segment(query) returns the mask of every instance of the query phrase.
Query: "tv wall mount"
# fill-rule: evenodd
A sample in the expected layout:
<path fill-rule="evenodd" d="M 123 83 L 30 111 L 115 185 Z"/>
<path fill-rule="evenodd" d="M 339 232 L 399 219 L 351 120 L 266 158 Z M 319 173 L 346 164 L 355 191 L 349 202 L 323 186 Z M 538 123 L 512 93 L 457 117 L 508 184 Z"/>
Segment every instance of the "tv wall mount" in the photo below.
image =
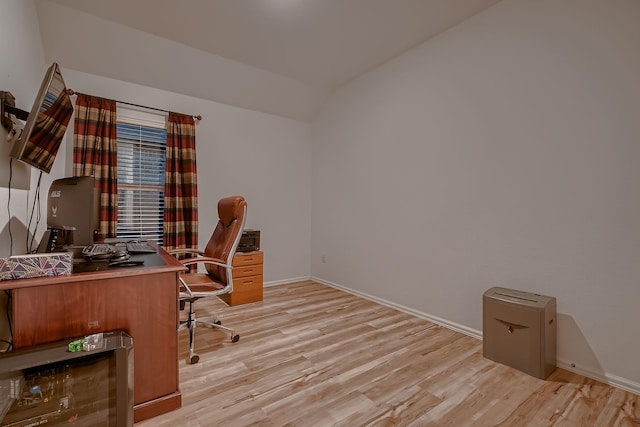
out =
<path fill-rule="evenodd" d="M 0 121 L 3 127 L 10 133 L 13 129 L 13 122 L 9 115 L 13 115 L 17 118 L 21 120 L 26 121 L 29 113 L 28 112 L 15 107 L 15 98 L 10 92 L 6 91 L 0 91 Z"/>

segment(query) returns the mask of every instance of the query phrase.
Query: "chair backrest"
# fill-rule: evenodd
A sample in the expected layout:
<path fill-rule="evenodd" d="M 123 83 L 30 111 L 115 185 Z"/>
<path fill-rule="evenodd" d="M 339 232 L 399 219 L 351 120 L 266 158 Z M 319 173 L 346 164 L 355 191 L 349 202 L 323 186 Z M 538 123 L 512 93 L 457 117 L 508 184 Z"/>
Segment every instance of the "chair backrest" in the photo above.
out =
<path fill-rule="evenodd" d="M 227 264 L 231 264 L 232 260 L 241 237 L 242 232 L 244 225 L 247 207 L 247 203 L 242 196 L 230 196 L 219 200 L 218 205 L 218 222 L 211 237 L 204 250 L 206 256 L 212 257 L 222 260 Z M 227 284 L 227 273 L 226 268 L 208 264 L 206 268 L 210 276 L 215 280 Z"/>

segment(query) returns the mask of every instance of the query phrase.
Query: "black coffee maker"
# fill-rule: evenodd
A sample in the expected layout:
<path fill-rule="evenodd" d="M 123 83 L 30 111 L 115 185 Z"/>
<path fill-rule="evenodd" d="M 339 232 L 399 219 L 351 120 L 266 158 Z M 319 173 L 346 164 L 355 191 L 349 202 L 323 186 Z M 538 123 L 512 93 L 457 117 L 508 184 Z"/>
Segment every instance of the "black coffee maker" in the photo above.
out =
<path fill-rule="evenodd" d="M 66 251 L 69 246 L 73 245 L 73 240 L 75 227 L 65 226 L 63 227 L 49 227 L 45 232 L 38 248 L 39 253 L 57 252 Z"/>

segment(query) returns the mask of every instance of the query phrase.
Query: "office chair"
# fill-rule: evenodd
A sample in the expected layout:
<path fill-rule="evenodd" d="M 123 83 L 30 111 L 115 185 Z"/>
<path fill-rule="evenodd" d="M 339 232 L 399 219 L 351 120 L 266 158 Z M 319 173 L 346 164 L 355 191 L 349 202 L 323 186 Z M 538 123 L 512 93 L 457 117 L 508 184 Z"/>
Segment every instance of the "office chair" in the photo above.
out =
<path fill-rule="evenodd" d="M 220 321 L 216 319 L 209 321 L 197 319 L 194 310 L 194 303 L 200 299 L 233 292 L 232 267 L 232 260 L 241 237 L 246 215 L 247 204 L 243 196 L 231 196 L 218 200 L 218 213 L 219 221 L 203 252 L 196 249 L 182 249 L 169 251 L 173 256 L 186 255 L 192 257 L 180 260 L 182 264 L 189 268 L 189 272 L 181 273 L 179 278 L 180 282 L 179 302 L 181 311 L 188 302 L 189 308 L 187 319 L 180 320 L 180 328 L 188 327 L 190 336 L 189 361 L 193 364 L 199 362 L 199 356 L 194 352 L 195 342 L 195 329 L 197 324 L 202 324 L 210 327 L 223 329 L 230 333 L 232 342 L 237 342 L 240 337 L 230 328 L 221 325 Z M 206 272 L 198 271 L 197 265 L 204 264 Z"/>

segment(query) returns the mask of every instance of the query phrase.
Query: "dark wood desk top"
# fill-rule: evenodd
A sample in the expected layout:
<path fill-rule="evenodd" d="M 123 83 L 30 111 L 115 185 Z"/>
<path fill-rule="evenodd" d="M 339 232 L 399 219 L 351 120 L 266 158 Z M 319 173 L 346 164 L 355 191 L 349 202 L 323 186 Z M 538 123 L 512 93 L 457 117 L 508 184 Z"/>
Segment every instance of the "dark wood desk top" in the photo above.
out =
<path fill-rule="evenodd" d="M 67 283 L 79 282 L 89 280 L 96 280 L 123 277 L 127 277 L 173 271 L 178 272 L 187 270 L 178 260 L 159 247 L 158 252 L 154 254 L 142 254 L 132 255 L 130 259 L 144 260 L 144 264 L 139 266 L 117 267 L 111 267 L 105 270 L 79 273 L 74 273 L 70 275 L 51 276 L 32 278 L 0 281 L 0 290 L 6 290 L 26 288 Z"/>

